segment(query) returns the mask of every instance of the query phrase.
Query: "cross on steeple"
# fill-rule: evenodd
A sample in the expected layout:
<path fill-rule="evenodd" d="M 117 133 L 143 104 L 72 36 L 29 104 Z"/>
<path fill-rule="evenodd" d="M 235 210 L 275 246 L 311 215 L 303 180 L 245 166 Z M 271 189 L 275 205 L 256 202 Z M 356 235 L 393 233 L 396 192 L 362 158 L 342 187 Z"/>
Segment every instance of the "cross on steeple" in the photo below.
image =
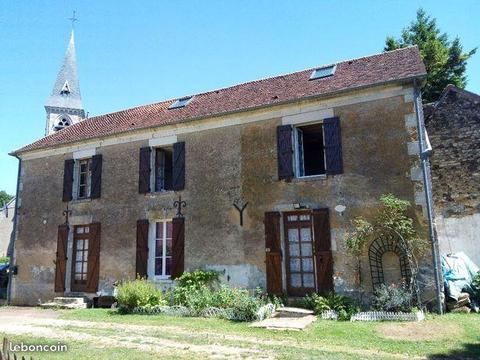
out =
<path fill-rule="evenodd" d="M 72 23 L 72 29 L 74 28 L 74 24 L 77 20 L 78 22 L 78 18 L 76 18 L 76 13 L 77 12 L 73 11 L 73 14 L 71 18 L 68 18 L 68 21 L 69 19 Z"/>

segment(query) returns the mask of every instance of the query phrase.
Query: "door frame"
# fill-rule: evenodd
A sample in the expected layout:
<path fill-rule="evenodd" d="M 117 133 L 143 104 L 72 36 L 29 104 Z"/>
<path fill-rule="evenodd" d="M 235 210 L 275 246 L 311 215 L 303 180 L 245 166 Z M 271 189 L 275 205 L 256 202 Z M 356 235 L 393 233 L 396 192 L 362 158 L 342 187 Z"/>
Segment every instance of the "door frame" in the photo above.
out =
<path fill-rule="evenodd" d="M 72 244 L 72 259 L 70 279 L 70 292 L 76 293 L 79 292 L 86 292 L 87 280 L 86 278 L 83 284 L 77 284 L 75 279 L 76 269 L 75 271 L 76 260 L 77 244 L 77 240 L 88 240 L 87 258 L 85 262 L 87 265 L 87 269 L 86 276 L 88 276 L 88 267 L 90 266 L 89 261 L 89 253 L 91 249 L 90 232 L 90 224 L 86 224 L 84 225 L 76 225 L 72 226 L 73 231 L 72 238 L 73 243 Z M 89 229 L 88 234 L 77 234 L 77 227 L 88 227 Z"/>
<path fill-rule="evenodd" d="M 309 209 L 304 210 L 286 211 L 282 212 L 283 238 L 284 251 L 285 255 L 284 259 L 285 279 L 285 288 L 288 296 L 304 296 L 310 293 L 316 292 L 318 288 L 317 279 L 315 247 L 313 223 L 313 212 Z M 290 258 L 288 234 L 289 224 L 297 224 L 296 228 L 300 228 L 303 223 L 304 227 L 309 223 L 311 234 L 311 239 L 313 268 L 314 286 L 313 288 L 301 288 L 304 290 L 300 293 L 290 286 Z M 309 215 L 311 220 L 299 220 L 291 222 L 288 221 L 288 216 L 293 215 Z M 301 270 L 301 274 L 303 274 L 302 269 L 303 265 L 300 262 Z"/>

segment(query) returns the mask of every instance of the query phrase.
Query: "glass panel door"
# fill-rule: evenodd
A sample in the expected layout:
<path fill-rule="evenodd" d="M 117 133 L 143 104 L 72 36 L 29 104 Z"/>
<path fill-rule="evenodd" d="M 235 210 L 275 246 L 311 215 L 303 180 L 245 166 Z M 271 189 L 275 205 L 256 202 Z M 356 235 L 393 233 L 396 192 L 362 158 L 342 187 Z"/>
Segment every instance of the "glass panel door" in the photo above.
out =
<path fill-rule="evenodd" d="M 293 213 L 288 213 L 284 214 L 284 219 L 286 246 L 286 256 L 287 290 L 289 295 L 298 296 L 302 296 L 315 291 L 316 286 L 315 281 L 315 271 L 313 251 L 312 220 L 310 213 L 306 212 L 297 212 Z"/>
<path fill-rule="evenodd" d="M 88 261 L 89 241 L 89 226 L 74 226 L 74 233 L 72 270 L 72 274 L 71 291 L 76 292 L 81 292 L 85 291 L 87 280 Z"/>

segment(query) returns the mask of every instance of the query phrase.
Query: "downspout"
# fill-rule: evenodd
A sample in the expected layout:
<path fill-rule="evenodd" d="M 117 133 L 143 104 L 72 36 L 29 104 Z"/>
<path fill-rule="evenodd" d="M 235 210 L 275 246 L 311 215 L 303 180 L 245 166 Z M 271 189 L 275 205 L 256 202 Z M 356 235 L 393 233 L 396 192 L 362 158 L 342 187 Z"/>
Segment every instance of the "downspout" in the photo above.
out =
<path fill-rule="evenodd" d="M 13 226 L 13 234 L 10 246 L 11 251 L 10 258 L 10 268 L 14 264 L 16 264 L 15 249 L 15 243 L 17 235 L 18 217 L 19 195 L 19 187 L 21 174 L 22 162 L 21 158 L 16 155 L 14 155 L 19 161 L 18 165 L 17 182 L 15 202 L 15 208 Z M 12 287 L 13 273 L 10 269 L 9 276 L 7 292 L 7 304 L 10 305 L 11 303 L 11 295 Z"/>
<path fill-rule="evenodd" d="M 416 116 L 419 142 L 420 156 L 422 168 L 424 187 L 426 199 L 427 214 L 429 227 L 429 234 L 431 245 L 432 256 L 433 258 L 432 262 L 434 270 L 435 290 L 436 294 L 437 310 L 439 314 L 443 314 L 442 295 L 443 290 L 442 287 L 443 282 L 439 267 L 440 261 L 438 243 L 434 223 L 434 215 L 433 208 L 431 180 L 429 160 L 429 149 L 427 149 L 425 135 L 426 133 L 423 114 L 423 108 L 420 88 L 416 80 L 414 80 L 414 100 Z"/>

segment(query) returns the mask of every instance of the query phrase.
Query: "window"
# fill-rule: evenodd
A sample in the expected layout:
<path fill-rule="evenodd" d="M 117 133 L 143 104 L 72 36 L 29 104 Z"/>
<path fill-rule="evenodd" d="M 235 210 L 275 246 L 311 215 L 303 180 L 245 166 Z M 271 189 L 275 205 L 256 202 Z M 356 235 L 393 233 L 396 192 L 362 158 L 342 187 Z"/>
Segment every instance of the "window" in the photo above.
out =
<path fill-rule="evenodd" d="M 54 128 L 54 131 L 58 131 L 70 125 L 70 120 L 64 117 L 59 120 L 57 124 Z"/>
<path fill-rule="evenodd" d="M 329 65 L 331 66 L 327 66 L 316 69 L 313 71 L 310 77 L 310 80 L 313 80 L 327 77 L 335 75 L 334 74 L 336 69 L 336 65 Z"/>
<path fill-rule="evenodd" d="M 84 159 L 78 160 L 77 177 L 77 199 L 84 199 L 90 197 L 90 186 L 91 172 L 90 168 L 91 160 L 89 157 L 88 159 Z"/>
<path fill-rule="evenodd" d="M 68 81 L 66 81 L 63 86 L 60 93 L 62 95 L 66 95 L 70 94 L 70 90 L 69 86 Z"/>
<path fill-rule="evenodd" d="M 155 223 L 155 230 L 154 263 L 154 274 L 155 278 L 166 279 L 170 277 L 171 273 L 172 249 L 172 231 L 173 229 L 172 222 L 168 220 L 163 220 Z"/>
<path fill-rule="evenodd" d="M 294 133 L 296 153 L 295 164 L 296 162 L 296 177 L 304 177 L 309 176 L 322 175 L 326 173 L 325 158 L 323 124 L 321 123 L 296 127 Z"/>
<path fill-rule="evenodd" d="M 154 169 L 153 176 L 153 186 L 150 187 L 157 192 L 163 191 L 167 191 L 172 189 L 172 148 L 154 148 L 152 152 L 153 158 L 152 160 L 153 164 L 152 168 Z"/>
<path fill-rule="evenodd" d="M 187 105 L 192 101 L 193 97 L 194 96 L 187 96 L 189 97 L 184 97 L 177 100 L 171 105 L 167 108 L 169 109 L 173 109 L 185 107 Z"/>

